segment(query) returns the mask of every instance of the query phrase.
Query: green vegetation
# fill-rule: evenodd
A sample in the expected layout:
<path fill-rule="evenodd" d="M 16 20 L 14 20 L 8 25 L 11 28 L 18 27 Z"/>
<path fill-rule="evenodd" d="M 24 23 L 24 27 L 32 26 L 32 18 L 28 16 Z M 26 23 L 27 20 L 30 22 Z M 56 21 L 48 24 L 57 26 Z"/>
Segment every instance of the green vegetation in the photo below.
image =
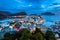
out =
<path fill-rule="evenodd" d="M 44 37 L 43 33 L 41 32 L 42 31 L 37 28 L 35 32 L 34 33 L 30 33 L 30 31 L 26 29 L 21 30 L 23 31 L 16 32 L 13 34 L 8 33 L 10 32 L 6 32 L 3 39 L 1 40 L 45 40 L 43 39 L 50 40 L 56 40 L 56 39 L 54 35 L 51 31 L 47 31 Z"/>
<path fill-rule="evenodd" d="M 3 39 L 1 40 L 10 40 L 10 33 L 8 32 L 6 32 Z"/>
<path fill-rule="evenodd" d="M 36 34 L 32 36 L 33 40 L 44 40 L 44 39 L 41 33 L 39 32 L 37 33 Z"/>
<path fill-rule="evenodd" d="M 53 32 L 48 30 L 46 33 L 46 37 L 45 35 L 46 39 L 47 40 L 56 40 L 56 39 L 53 33 L 51 33 Z"/>
<path fill-rule="evenodd" d="M 30 40 L 30 39 L 32 35 L 29 30 L 25 29 L 24 28 L 21 32 L 21 35 L 20 40 Z"/>

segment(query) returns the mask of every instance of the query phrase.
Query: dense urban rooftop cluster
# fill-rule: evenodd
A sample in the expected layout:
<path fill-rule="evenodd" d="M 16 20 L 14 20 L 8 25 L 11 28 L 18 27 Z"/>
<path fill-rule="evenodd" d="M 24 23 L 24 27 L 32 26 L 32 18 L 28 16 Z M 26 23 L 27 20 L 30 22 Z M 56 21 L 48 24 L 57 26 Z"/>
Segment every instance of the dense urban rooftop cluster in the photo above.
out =
<path fill-rule="evenodd" d="M 41 24 L 42 24 L 46 21 L 40 16 L 36 16 L 32 15 L 33 16 L 29 15 L 31 16 L 13 16 L 15 19 L 11 21 L 11 20 L 6 22 L 5 24 L 5 22 L 1 22 L 0 25 L 1 23 L 0 28 L 0 32 L 3 28 L 8 27 L 12 29 L 13 27 L 14 29 L 19 27 L 20 29 L 20 27 L 24 28 L 28 28 L 26 29 L 30 28 L 29 29 L 34 27 L 35 26 L 39 26 L 40 28 Z M 17 18 L 18 17 L 20 18 Z"/>
<path fill-rule="evenodd" d="M 51 25 L 50 28 L 46 27 L 47 26 L 42 24 L 45 24 L 43 23 L 47 21 L 44 19 L 39 15 L 23 15 L 25 16 L 21 15 L 19 16 L 11 16 L 9 17 L 15 19 L 13 20 L 9 20 L 5 22 L 0 22 L 0 32 L 5 32 L 3 33 L 7 32 L 11 32 L 12 33 L 16 31 L 18 32 L 22 30 L 24 28 L 28 29 L 28 31 L 29 29 L 32 34 L 33 32 L 34 31 L 36 27 L 40 29 L 42 29 L 40 30 L 44 33 L 48 30 L 52 31 L 55 35 L 57 37 L 59 37 L 60 35 L 60 22 L 56 22 L 55 25 Z"/>

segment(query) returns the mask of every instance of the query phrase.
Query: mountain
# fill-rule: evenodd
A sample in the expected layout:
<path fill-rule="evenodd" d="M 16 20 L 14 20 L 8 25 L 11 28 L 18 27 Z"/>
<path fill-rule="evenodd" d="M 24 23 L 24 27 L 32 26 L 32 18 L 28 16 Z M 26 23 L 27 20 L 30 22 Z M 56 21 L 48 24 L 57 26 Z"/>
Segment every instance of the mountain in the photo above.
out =
<path fill-rule="evenodd" d="M 6 11 L 0 11 L 0 19 L 8 18 L 6 17 L 9 15 L 11 15 L 10 12 Z"/>
<path fill-rule="evenodd" d="M 0 14 L 2 14 L 6 16 L 12 14 L 10 12 L 6 11 L 0 11 Z"/>
<path fill-rule="evenodd" d="M 44 12 L 46 13 L 41 13 L 41 15 L 55 15 L 55 13 L 49 12 Z"/>
<path fill-rule="evenodd" d="M 25 12 L 20 12 L 16 13 L 9 16 L 14 16 L 23 15 L 27 15 L 27 13 Z"/>
<path fill-rule="evenodd" d="M 0 14 L 0 19 L 6 18 L 6 16 L 2 14 Z"/>
<path fill-rule="evenodd" d="M 9 16 L 14 16 L 23 15 L 27 15 L 27 13 L 25 12 L 21 12 L 15 13 L 13 14 L 7 11 L 0 11 L 0 19 L 8 18 L 6 17 Z"/>

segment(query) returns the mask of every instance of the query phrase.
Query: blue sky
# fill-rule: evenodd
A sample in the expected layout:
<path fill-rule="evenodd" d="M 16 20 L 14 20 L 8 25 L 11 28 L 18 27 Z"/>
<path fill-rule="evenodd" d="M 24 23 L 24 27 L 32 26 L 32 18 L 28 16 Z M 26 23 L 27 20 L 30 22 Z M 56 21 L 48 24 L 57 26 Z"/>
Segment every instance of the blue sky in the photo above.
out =
<path fill-rule="evenodd" d="M 59 10 L 60 6 L 60 0 L 0 0 L 0 10 L 8 11 L 13 12 L 26 11 L 28 13 L 39 13 L 47 11 L 56 12 L 59 12 L 60 8 Z M 58 7 L 58 8 L 57 9 L 57 7 Z M 57 10 L 58 10 L 59 11 L 57 11 Z"/>

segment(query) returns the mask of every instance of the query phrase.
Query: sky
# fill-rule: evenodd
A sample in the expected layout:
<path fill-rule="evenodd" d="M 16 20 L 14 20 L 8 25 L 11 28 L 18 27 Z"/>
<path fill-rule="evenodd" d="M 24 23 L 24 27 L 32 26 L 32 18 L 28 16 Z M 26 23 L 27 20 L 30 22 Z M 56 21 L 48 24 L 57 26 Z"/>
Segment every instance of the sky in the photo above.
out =
<path fill-rule="evenodd" d="M 53 12 L 58 13 L 60 12 L 59 9 L 60 11 L 60 0 L 0 0 L 0 11 L 3 10 L 4 11 L 8 11 L 13 13 L 18 12 L 24 11 L 28 13 L 39 13 L 49 11 Z"/>

